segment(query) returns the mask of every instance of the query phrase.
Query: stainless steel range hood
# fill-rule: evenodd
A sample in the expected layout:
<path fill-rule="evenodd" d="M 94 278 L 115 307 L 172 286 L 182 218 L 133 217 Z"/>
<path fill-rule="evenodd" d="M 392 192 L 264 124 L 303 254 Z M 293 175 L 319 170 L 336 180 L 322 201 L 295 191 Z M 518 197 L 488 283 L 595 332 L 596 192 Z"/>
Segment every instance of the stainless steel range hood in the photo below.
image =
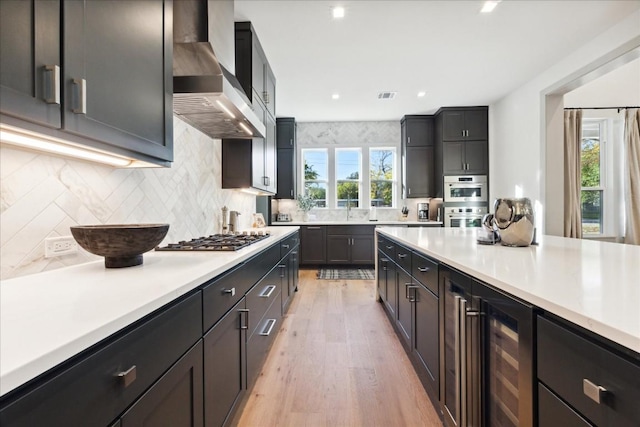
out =
<path fill-rule="evenodd" d="M 252 109 L 251 104 L 235 76 L 221 65 L 215 53 L 209 35 L 217 34 L 217 48 L 221 51 L 234 52 L 235 42 L 232 1 L 181 0 L 174 3 L 173 83 L 174 87 L 173 106 L 174 113 L 193 126 L 213 138 L 249 139 L 255 137 L 264 138 L 266 131 L 265 126 Z M 233 66 L 233 56 L 230 62 Z"/>

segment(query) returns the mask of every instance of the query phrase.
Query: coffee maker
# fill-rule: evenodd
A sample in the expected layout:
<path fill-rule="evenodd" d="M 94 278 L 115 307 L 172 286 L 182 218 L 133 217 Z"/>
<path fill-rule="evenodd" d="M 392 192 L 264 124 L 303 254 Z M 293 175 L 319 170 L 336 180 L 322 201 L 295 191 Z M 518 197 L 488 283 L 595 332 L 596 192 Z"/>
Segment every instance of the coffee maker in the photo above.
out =
<path fill-rule="evenodd" d="M 429 203 L 427 202 L 420 202 L 422 203 L 417 203 L 417 217 L 418 221 L 428 221 L 429 219 Z"/>

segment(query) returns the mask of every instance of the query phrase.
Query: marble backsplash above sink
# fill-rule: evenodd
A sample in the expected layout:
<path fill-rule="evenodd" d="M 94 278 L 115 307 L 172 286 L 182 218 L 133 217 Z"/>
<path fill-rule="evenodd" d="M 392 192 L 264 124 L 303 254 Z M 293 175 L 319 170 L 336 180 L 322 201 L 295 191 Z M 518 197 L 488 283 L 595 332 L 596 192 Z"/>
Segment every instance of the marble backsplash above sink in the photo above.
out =
<path fill-rule="evenodd" d="M 44 238 L 70 235 L 69 227 L 78 224 L 152 223 L 163 222 L 170 223 L 170 229 L 163 243 L 187 239 L 217 232 L 222 206 L 245 213 L 240 216 L 240 228 L 248 228 L 251 224 L 251 214 L 255 209 L 255 197 L 237 191 L 221 189 L 221 141 L 212 139 L 174 117 L 174 162 L 171 168 L 147 169 L 119 169 L 5 147 L 0 147 L 0 278 L 5 279 L 99 259 L 81 249 L 76 254 L 53 258 L 44 258 Z"/>

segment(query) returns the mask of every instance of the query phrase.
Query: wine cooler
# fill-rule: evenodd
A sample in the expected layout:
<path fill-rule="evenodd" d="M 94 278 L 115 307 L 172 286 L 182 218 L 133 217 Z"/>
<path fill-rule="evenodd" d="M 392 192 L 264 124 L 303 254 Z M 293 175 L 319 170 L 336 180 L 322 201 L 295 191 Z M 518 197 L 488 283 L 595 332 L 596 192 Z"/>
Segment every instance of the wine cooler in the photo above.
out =
<path fill-rule="evenodd" d="M 485 426 L 533 426 L 533 367 L 531 358 L 533 334 L 533 312 L 532 308 L 455 270 L 442 268 L 440 277 L 444 298 L 441 299 L 443 318 L 441 365 L 441 401 L 446 427 Z"/>

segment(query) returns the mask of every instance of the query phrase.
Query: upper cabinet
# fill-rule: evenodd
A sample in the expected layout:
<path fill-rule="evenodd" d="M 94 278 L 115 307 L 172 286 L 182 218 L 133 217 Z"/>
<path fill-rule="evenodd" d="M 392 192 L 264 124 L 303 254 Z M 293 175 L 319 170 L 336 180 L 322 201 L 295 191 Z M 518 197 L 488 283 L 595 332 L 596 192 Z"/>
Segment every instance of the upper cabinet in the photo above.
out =
<path fill-rule="evenodd" d="M 434 121 L 433 116 L 423 115 L 406 115 L 401 121 L 401 138 L 402 178 L 403 198 L 423 198 L 435 196 L 434 163 Z"/>
<path fill-rule="evenodd" d="M 488 140 L 488 107 L 474 107 L 472 108 L 443 108 L 438 113 L 442 121 L 442 137 L 444 141 L 473 140 Z"/>
<path fill-rule="evenodd" d="M 256 33 L 250 22 L 235 22 L 236 35 L 235 39 L 236 53 L 236 76 L 250 100 L 254 101 L 256 97 L 262 102 L 271 116 L 275 117 L 275 95 L 276 80 Z"/>
<path fill-rule="evenodd" d="M 32 0 L 23 2 L 1 2 L 1 71 L 2 99 L 0 109 L 5 123 L 35 131 L 98 149 L 166 166 L 173 160 L 172 59 L 172 1 L 146 0 L 118 2 L 64 0 L 65 2 Z"/>
<path fill-rule="evenodd" d="M 296 141 L 296 124 L 294 118 L 289 117 L 285 118 L 276 118 L 276 125 L 277 153 L 277 186 L 276 199 L 295 199 L 295 177 L 296 165 L 295 161 Z"/>

